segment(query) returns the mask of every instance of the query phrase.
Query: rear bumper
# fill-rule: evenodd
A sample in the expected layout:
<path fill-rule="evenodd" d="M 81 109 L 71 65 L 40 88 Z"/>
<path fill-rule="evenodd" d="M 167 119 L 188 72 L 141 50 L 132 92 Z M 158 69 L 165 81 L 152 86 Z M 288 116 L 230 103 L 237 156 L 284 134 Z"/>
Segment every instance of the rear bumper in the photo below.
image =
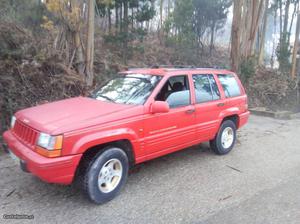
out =
<path fill-rule="evenodd" d="M 40 155 L 33 151 L 29 148 L 22 144 L 10 131 L 6 131 L 3 135 L 4 140 L 8 146 L 9 149 L 20 159 L 26 164 L 26 168 L 28 171 L 41 179 L 46 182 L 52 183 L 67 184 L 71 184 L 73 180 L 79 162 L 82 155 L 80 154 L 76 155 L 66 156 L 55 158 L 47 158 Z"/>
<path fill-rule="evenodd" d="M 249 120 L 250 112 L 248 111 L 246 112 L 245 112 L 239 115 L 239 123 L 238 128 L 240 128 L 244 126 L 248 121 Z"/>

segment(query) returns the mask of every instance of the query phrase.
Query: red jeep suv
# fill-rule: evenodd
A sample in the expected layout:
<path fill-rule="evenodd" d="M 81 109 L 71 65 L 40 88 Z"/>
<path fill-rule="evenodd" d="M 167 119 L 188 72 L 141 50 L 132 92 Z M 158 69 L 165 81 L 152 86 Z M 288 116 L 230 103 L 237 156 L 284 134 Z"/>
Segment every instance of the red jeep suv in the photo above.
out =
<path fill-rule="evenodd" d="M 92 201 L 99 204 L 107 201 L 115 197 L 126 182 L 129 167 L 206 141 L 210 141 L 210 146 L 215 153 L 221 155 L 228 153 L 233 148 L 236 138 L 236 130 L 245 125 L 248 120 L 249 114 L 246 93 L 236 74 L 226 70 L 199 68 L 156 68 L 154 69 L 134 69 L 120 73 L 95 91 L 88 97 L 78 97 L 41 105 L 19 111 L 12 117 L 10 130 L 6 131 L 3 136 L 12 157 L 19 162 L 22 169 L 35 175 L 44 181 L 51 183 L 70 184 L 75 180 Z"/>

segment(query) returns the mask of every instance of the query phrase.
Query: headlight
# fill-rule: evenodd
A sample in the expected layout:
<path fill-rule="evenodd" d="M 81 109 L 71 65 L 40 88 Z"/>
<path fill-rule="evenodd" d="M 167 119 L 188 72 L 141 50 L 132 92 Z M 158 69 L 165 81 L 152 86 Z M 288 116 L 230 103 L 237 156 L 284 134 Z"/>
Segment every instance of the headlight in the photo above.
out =
<path fill-rule="evenodd" d="M 10 125 L 11 129 L 13 129 L 16 121 L 16 117 L 14 116 L 11 117 L 11 121 Z"/>
<path fill-rule="evenodd" d="M 48 134 L 44 133 L 40 133 L 38 140 L 37 145 L 48 150 L 58 150 L 62 148 L 62 143 L 63 137 L 62 135 L 58 136 L 52 136 Z"/>
<path fill-rule="evenodd" d="M 40 133 L 37 143 L 36 150 L 37 153 L 46 157 L 57 157 L 61 156 L 62 147 L 63 141 L 63 137 L 62 135 L 56 136 L 52 136 L 48 134 L 44 133 Z"/>

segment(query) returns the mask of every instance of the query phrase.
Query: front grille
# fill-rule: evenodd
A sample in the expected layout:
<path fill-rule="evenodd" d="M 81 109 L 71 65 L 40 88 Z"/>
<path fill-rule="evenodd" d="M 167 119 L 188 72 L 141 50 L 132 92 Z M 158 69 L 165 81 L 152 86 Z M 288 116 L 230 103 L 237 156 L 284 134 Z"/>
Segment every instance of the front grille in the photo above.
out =
<path fill-rule="evenodd" d="M 17 120 L 14 126 L 13 131 L 13 132 L 20 141 L 25 144 L 31 148 L 34 148 L 38 135 L 38 131 L 37 131 Z"/>

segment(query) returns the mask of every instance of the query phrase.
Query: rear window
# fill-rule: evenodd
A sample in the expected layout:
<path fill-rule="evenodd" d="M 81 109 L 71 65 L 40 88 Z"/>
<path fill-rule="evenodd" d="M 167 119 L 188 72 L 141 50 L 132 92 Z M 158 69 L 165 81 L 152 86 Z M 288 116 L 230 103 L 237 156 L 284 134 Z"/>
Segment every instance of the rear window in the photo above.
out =
<path fill-rule="evenodd" d="M 234 76 L 229 74 L 220 74 L 219 73 L 218 78 L 222 86 L 226 97 L 234 97 L 239 96 L 241 95 L 241 91 L 239 86 Z"/>

